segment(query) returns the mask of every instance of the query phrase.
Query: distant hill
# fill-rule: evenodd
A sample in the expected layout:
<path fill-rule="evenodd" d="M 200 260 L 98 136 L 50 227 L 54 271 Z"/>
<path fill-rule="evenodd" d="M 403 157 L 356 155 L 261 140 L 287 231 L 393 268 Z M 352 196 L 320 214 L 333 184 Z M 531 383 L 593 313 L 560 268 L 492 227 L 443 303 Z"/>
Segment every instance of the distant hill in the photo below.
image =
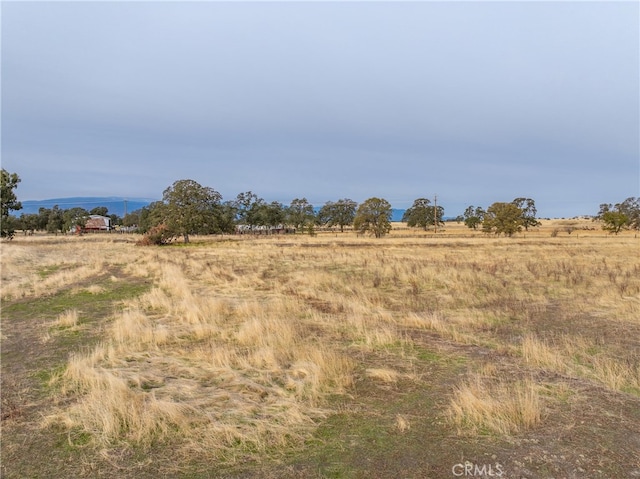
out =
<path fill-rule="evenodd" d="M 392 222 L 400 222 L 406 210 L 404 209 L 392 209 Z"/>
<path fill-rule="evenodd" d="M 70 197 L 66 198 L 60 198 L 40 200 L 25 200 L 21 201 L 23 208 L 12 213 L 17 216 L 21 214 L 37 214 L 40 208 L 45 208 L 50 209 L 57 205 L 62 209 L 70 209 L 76 207 L 80 207 L 89 211 L 94 208 L 103 206 L 108 208 L 108 214 L 115 214 L 122 217 L 124 214 L 126 200 L 126 209 L 128 213 L 139 209 L 147 205 L 156 200 L 141 198 L 101 197 Z"/>

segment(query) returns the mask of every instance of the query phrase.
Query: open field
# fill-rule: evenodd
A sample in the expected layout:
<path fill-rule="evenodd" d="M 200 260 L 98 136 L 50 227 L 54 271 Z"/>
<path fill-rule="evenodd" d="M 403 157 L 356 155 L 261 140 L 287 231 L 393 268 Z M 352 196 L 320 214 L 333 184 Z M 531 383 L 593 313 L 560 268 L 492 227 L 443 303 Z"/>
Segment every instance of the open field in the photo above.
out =
<path fill-rule="evenodd" d="M 488 237 L 452 223 L 437 234 L 398 227 L 380 241 L 347 232 L 301 236 L 191 238 L 193 243 L 158 247 L 135 247 L 136 238 L 118 235 L 18 237 L 2 245 L 2 477 L 116 477 L 453 478 L 462 476 L 520 478 L 597 478 L 640 477 L 640 240 L 632 231 L 611 237 L 590 221 L 555 220 L 511 238 Z"/>

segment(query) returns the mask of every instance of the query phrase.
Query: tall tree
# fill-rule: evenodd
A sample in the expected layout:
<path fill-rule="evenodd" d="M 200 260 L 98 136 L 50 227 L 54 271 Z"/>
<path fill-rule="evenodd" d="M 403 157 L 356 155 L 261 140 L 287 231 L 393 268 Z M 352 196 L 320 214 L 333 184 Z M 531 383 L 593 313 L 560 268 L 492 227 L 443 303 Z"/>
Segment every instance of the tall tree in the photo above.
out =
<path fill-rule="evenodd" d="M 322 206 L 318 213 L 319 222 L 330 227 L 339 226 L 341 232 L 344 232 L 344 227 L 353 224 L 356 212 L 357 202 L 347 198 L 333 202 L 329 201 Z"/>
<path fill-rule="evenodd" d="M 277 226 L 282 224 L 286 221 L 287 213 L 286 208 L 281 202 L 273 201 L 268 204 L 265 203 L 262 208 L 262 217 L 263 225 L 268 226 Z"/>
<path fill-rule="evenodd" d="M 45 225 L 47 232 L 56 234 L 59 232 L 63 232 L 65 227 L 64 210 L 60 209 L 58 205 L 54 205 L 51 210 L 45 210 L 49 213 L 46 215 L 47 221 Z M 40 211 L 40 215 L 44 214 L 41 207 Z"/>
<path fill-rule="evenodd" d="M 37 229 L 41 231 L 43 231 L 47 230 L 47 225 L 49 221 L 49 217 L 51 213 L 51 211 L 53 210 L 42 207 L 41 206 L 38 210 L 38 216 Z"/>
<path fill-rule="evenodd" d="M 430 200 L 426 198 L 419 198 L 414 201 L 412 206 L 406 210 L 402 217 L 402 221 L 407 223 L 408 227 L 421 227 L 426 231 L 429 226 L 444 225 L 443 219 L 444 213 L 444 208 L 441 206 L 432 206 Z"/>
<path fill-rule="evenodd" d="M 267 226 L 267 213 L 266 213 L 268 205 L 264 199 L 256 197 L 256 198 L 245 211 L 244 214 L 240 214 L 239 223 L 251 226 Z"/>
<path fill-rule="evenodd" d="M 239 224 L 247 224 L 251 225 L 251 217 L 250 219 L 252 209 L 256 204 L 265 203 L 258 196 L 251 191 L 246 191 L 248 192 L 239 193 L 233 202 L 233 206 L 236 210 L 236 218 Z"/>
<path fill-rule="evenodd" d="M 140 218 L 141 210 L 134 210 L 134 211 L 127 213 L 124 217 L 122 221 L 123 226 L 128 227 L 138 226 L 140 223 Z"/>
<path fill-rule="evenodd" d="M 292 225 L 297 229 L 302 229 L 309 228 L 310 233 L 316 221 L 316 217 L 313 206 L 308 201 L 306 198 L 298 199 L 300 198 L 295 198 L 287 209 L 287 222 Z"/>
<path fill-rule="evenodd" d="M 162 211 L 167 228 L 172 232 L 183 237 L 185 243 L 189 243 L 189 235 L 200 232 L 205 233 L 215 232 L 218 228 L 216 224 L 216 210 L 219 206 L 222 195 L 210 187 L 205 187 L 193 180 L 186 179 L 177 181 L 163 192 L 163 199 L 164 207 Z"/>
<path fill-rule="evenodd" d="M 614 205 L 608 204 L 601 204 L 599 212 L 594 219 L 602 222 L 602 229 L 612 233 L 617 234 L 623 229 L 631 228 L 632 229 L 640 229 L 640 199 L 633 197 L 629 197 L 622 202 Z"/>
<path fill-rule="evenodd" d="M 155 201 L 137 211 L 138 213 L 138 231 L 144 234 L 148 232 L 153 228 L 165 222 L 165 204 L 161 201 Z"/>
<path fill-rule="evenodd" d="M 251 226 L 267 226 L 269 223 L 268 205 L 265 200 L 250 192 L 242 193 L 237 197 L 244 199 L 240 202 L 236 201 L 236 207 L 240 209 L 237 216 L 239 224 L 245 224 Z"/>
<path fill-rule="evenodd" d="M 217 207 L 216 220 L 217 224 L 219 228 L 221 233 L 233 233 L 235 230 L 236 221 L 238 210 L 237 210 L 235 202 L 231 200 L 229 200 L 222 203 L 218 209 Z"/>
<path fill-rule="evenodd" d="M 627 226 L 632 229 L 640 230 L 640 198 L 633 197 L 629 197 L 622 202 L 616 205 L 617 209 L 622 213 L 628 217 L 628 222 Z"/>
<path fill-rule="evenodd" d="M 22 213 L 19 219 L 20 228 L 26 233 L 28 232 L 32 234 L 38 229 L 38 214 L 26 214 Z"/>
<path fill-rule="evenodd" d="M 494 233 L 497 235 L 503 234 L 506 236 L 511 236 L 521 230 L 523 223 L 522 210 L 513 203 L 496 202 L 489 207 L 486 212 L 483 223 L 483 231 L 486 233 Z"/>
<path fill-rule="evenodd" d="M 15 232 L 14 230 L 13 223 L 9 218 L 10 211 L 16 211 L 22 209 L 22 204 L 18 201 L 14 190 L 16 189 L 21 180 L 16 173 L 9 173 L 6 169 L 2 168 L 1 172 L 0 189 L 0 207 L 1 211 L 0 224 L 0 236 L 3 237 L 12 238 Z"/>
<path fill-rule="evenodd" d="M 463 220 L 465 225 L 470 229 L 477 230 L 477 227 L 481 225 L 484 219 L 486 212 L 482 207 L 474 207 L 473 205 L 469 205 L 463 214 Z"/>
<path fill-rule="evenodd" d="M 629 220 L 627 215 L 618 210 L 604 212 L 602 216 L 602 229 L 610 232 L 617 235 L 623 228 L 627 227 Z"/>
<path fill-rule="evenodd" d="M 94 208 L 89 211 L 89 214 L 92 215 L 107 216 L 108 212 L 108 208 L 104 206 L 100 206 Z"/>
<path fill-rule="evenodd" d="M 522 212 L 522 226 L 524 226 L 525 230 L 528 231 L 529 227 L 535 227 L 541 224 L 536 218 L 537 211 L 534 200 L 529 198 L 524 198 L 520 197 L 513 200 L 513 204 L 517 206 Z"/>
<path fill-rule="evenodd" d="M 86 209 L 79 207 L 75 207 L 69 209 L 63 210 L 62 214 L 63 220 L 63 229 L 68 232 L 76 228 L 77 227 L 84 228 L 89 215 L 89 213 Z"/>
<path fill-rule="evenodd" d="M 391 225 L 392 209 L 390 204 L 387 200 L 375 197 L 372 197 L 360 204 L 357 210 L 354 220 L 354 228 L 362 233 L 368 233 L 373 235 L 377 238 L 384 236 L 391 230 Z"/>

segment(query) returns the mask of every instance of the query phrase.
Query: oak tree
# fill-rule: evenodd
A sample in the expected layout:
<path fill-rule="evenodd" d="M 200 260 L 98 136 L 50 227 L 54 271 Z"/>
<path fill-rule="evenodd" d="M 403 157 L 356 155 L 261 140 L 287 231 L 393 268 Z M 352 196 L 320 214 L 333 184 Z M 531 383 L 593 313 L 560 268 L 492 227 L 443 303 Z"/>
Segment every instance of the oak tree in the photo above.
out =
<path fill-rule="evenodd" d="M 16 211 L 22 209 L 22 204 L 18 200 L 14 191 L 17 187 L 21 180 L 16 173 L 9 173 L 6 169 L 2 168 L 1 172 L 0 189 L 0 207 L 1 211 L 0 224 L 0 233 L 1 237 L 6 237 L 10 239 L 14 236 L 14 223 L 9 216 L 10 211 Z"/>
<path fill-rule="evenodd" d="M 298 199 L 300 198 L 295 198 L 287 209 L 287 222 L 292 225 L 297 229 L 308 229 L 311 234 L 316 221 L 316 217 L 313 206 L 308 201 L 306 198 Z"/>
<path fill-rule="evenodd" d="M 441 206 L 432 206 L 430 200 L 425 198 L 419 198 L 414 201 L 412 206 L 406 210 L 402 217 L 402 221 L 407 223 L 408 227 L 421 227 L 426 231 L 429 226 L 440 225 L 444 225 L 443 219 L 444 213 L 444 208 Z"/>
<path fill-rule="evenodd" d="M 375 197 L 372 197 L 360 204 L 357 210 L 354 220 L 354 228 L 362 233 L 368 233 L 378 238 L 380 238 L 388 233 L 391 229 L 391 223 L 392 209 L 390 204 L 387 200 Z"/>
<path fill-rule="evenodd" d="M 475 230 L 481 225 L 484 220 L 484 217 L 486 213 L 482 207 L 474 207 L 473 205 L 469 205 L 463 214 L 463 220 L 465 225 L 469 228 Z"/>
<path fill-rule="evenodd" d="M 620 211 L 606 211 L 602 216 L 602 223 L 603 221 L 602 229 L 609 232 L 617 235 L 623 228 L 627 227 L 629 220 L 628 216 Z"/>
<path fill-rule="evenodd" d="M 612 233 L 617 234 L 623 229 L 640 229 L 640 198 L 630 197 L 621 202 L 614 205 L 605 203 L 600 205 L 600 210 L 593 220 L 598 220 L 602 222 L 602 229 Z"/>
<path fill-rule="evenodd" d="M 503 234 L 506 236 L 511 236 L 516 233 L 521 231 L 523 223 L 522 210 L 513 203 L 495 202 L 487 210 L 483 222 L 483 232 L 488 233 L 493 233 L 497 235 Z"/>
<path fill-rule="evenodd" d="M 540 222 L 536 218 L 537 211 L 534 200 L 529 198 L 524 198 L 520 197 L 513 200 L 513 204 L 517 206 L 522 212 L 522 226 L 524 226 L 525 230 L 528 231 L 529 227 L 535 227 L 540 225 Z"/>
<path fill-rule="evenodd" d="M 203 186 L 193 180 L 187 179 L 177 181 L 163 192 L 163 199 L 162 216 L 169 231 L 183 237 L 185 243 L 189 243 L 189 235 L 199 233 L 213 233 L 219 230 L 216 220 L 216 211 L 220 204 L 221 194 L 209 187 Z"/>
<path fill-rule="evenodd" d="M 329 201 L 323 205 L 318 213 L 318 217 L 321 224 L 327 225 L 328 227 L 339 226 L 341 232 L 344 232 L 344 227 L 353 224 L 358 203 L 350 199 L 346 198 L 333 202 Z"/>

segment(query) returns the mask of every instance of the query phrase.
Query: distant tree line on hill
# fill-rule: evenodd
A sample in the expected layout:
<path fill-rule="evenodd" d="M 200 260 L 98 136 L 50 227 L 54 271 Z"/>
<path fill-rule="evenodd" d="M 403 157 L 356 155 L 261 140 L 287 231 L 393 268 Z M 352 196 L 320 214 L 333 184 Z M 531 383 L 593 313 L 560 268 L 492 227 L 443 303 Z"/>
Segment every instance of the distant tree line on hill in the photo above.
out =
<path fill-rule="evenodd" d="M 317 227 L 338 228 L 342 233 L 347 226 L 362 234 L 368 234 L 380 238 L 391 230 L 392 207 L 386 199 L 372 197 L 360 204 L 347 198 L 326 202 L 321 208 L 314 208 L 306 198 L 295 198 L 288 206 L 276 201 L 268 202 L 249 191 L 238 194 L 235 199 L 223 201 L 220 192 L 189 179 L 176 181 L 163 192 L 162 199 L 124 216 L 108 215 L 108 207 L 101 206 L 88 211 L 83 208 L 60 209 L 57 205 L 52 208 L 41 208 L 37 214 L 23 214 L 18 218 L 10 215 L 10 211 L 21 210 L 21 205 L 14 192 L 20 181 L 19 175 L 2 170 L 2 236 L 11 238 L 16 230 L 27 232 L 44 231 L 52 233 L 64 233 L 84 226 L 91 215 L 108 216 L 114 228 L 133 229 L 145 235 L 145 242 L 149 244 L 164 244 L 180 238 L 189 243 L 189 236 L 195 234 L 299 232 L 314 234 Z M 496 202 L 485 209 L 471 205 L 455 220 L 463 223 L 471 229 L 490 234 L 510 236 L 518 232 L 539 226 L 534 199 L 519 197 L 510 202 Z M 631 197 L 618 204 L 601 204 L 599 213 L 594 219 L 601 221 L 603 229 L 616 234 L 623 229 L 640 229 L 640 199 Z M 417 198 L 401 219 L 410 227 L 435 230 L 444 225 L 444 207 L 433 204 L 426 198 Z"/>

